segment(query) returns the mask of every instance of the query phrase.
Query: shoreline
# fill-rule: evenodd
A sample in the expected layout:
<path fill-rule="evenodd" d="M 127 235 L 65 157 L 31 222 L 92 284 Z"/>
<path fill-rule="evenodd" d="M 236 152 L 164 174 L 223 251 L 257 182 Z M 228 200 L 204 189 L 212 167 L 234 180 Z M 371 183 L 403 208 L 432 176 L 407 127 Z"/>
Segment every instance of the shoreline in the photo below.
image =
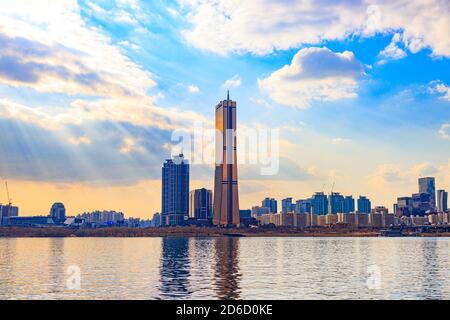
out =
<path fill-rule="evenodd" d="M 108 228 L 86 229 L 73 229 L 60 227 L 42 228 L 6 227 L 0 227 L 0 238 L 22 238 L 75 237 L 127 237 L 131 238 L 136 237 L 235 237 L 247 237 L 251 238 L 258 237 L 383 237 L 380 230 L 373 230 L 365 229 L 361 230 L 333 229 L 329 228 L 299 229 L 288 228 L 266 229 L 260 228 L 256 229 L 246 228 L 240 228 L 228 229 L 193 227 L 141 228 Z M 450 237 L 450 233 L 446 232 L 430 233 L 407 234 L 401 237 Z"/>

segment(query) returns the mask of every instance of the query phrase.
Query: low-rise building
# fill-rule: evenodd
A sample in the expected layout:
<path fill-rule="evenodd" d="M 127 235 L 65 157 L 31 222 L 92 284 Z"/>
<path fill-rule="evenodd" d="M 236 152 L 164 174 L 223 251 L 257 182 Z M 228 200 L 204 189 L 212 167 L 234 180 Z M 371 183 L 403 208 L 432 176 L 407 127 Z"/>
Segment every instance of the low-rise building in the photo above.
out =
<path fill-rule="evenodd" d="M 357 213 L 356 216 L 357 224 L 358 228 L 367 228 L 369 225 L 369 217 L 367 213 Z"/>
<path fill-rule="evenodd" d="M 370 227 L 377 228 L 382 228 L 384 225 L 383 218 L 383 214 L 379 213 L 371 213 L 368 215 L 369 225 Z"/>

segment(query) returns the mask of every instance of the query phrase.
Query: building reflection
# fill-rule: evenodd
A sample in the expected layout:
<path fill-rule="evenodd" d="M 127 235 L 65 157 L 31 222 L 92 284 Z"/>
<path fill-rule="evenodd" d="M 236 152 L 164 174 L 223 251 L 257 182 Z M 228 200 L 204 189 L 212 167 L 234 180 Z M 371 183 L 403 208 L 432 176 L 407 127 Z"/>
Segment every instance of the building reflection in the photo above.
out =
<path fill-rule="evenodd" d="M 189 254 L 189 238 L 180 238 L 176 237 L 174 238 L 163 238 L 162 243 L 162 248 L 160 268 L 160 292 L 163 298 L 181 298 L 190 296 L 188 279 L 190 275 Z"/>
<path fill-rule="evenodd" d="M 239 299 L 240 295 L 240 289 L 239 284 L 241 276 L 239 272 L 238 260 L 239 248 L 239 238 L 230 238 L 216 238 L 214 244 L 216 257 L 215 270 L 215 287 L 217 298 L 230 300 L 235 299 Z"/>

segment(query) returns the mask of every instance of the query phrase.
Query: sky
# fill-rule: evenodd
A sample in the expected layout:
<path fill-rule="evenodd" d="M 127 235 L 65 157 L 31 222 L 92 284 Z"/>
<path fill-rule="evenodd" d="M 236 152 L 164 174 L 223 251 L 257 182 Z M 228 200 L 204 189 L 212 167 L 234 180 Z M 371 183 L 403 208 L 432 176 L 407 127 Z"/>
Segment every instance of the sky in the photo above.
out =
<path fill-rule="evenodd" d="M 7 203 L 4 181 L 8 181 L 11 197 L 23 216 L 47 214 L 53 202 L 64 202 L 69 216 L 96 209 L 122 211 L 128 216 L 148 218 L 161 209 L 161 165 L 173 152 L 173 134 L 182 130 L 189 132 L 200 123 L 207 128 L 214 124 L 214 106 L 226 97 L 227 89 L 238 106 L 238 130 L 251 129 L 267 132 L 277 131 L 279 170 L 274 175 L 261 175 L 257 164 L 239 164 L 240 207 L 244 209 L 259 204 L 264 197 L 304 199 L 319 191 L 368 196 L 374 205 L 392 206 L 397 197 L 418 192 L 417 178 L 435 175 L 437 188 L 450 190 L 450 3 L 445 0 L 386 1 L 382 0 L 317 1 L 271 0 L 240 1 L 234 0 L 180 0 L 166 1 L 118 0 L 114 1 L 0 0 L 0 203 Z M 213 164 L 191 164 L 190 188 L 213 187 Z M 238 155 L 251 152 L 238 144 Z"/>

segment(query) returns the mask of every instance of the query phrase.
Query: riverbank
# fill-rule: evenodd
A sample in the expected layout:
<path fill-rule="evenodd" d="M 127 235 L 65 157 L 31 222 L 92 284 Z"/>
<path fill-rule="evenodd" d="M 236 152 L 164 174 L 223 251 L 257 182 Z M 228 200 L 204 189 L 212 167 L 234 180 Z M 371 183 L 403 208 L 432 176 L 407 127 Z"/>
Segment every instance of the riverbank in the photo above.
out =
<path fill-rule="evenodd" d="M 229 229 L 194 227 L 180 227 L 158 228 L 108 228 L 86 229 L 73 229 L 60 227 L 38 228 L 2 227 L 0 230 L 0 237 L 100 237 L 377 237 L 381 235 L 380 230 L 355 230 L 324 228 L 315 228 L 306 230 L 290 228 L 239 228 Z M 414 234 L 414 236 L 438 236 L 449 237 L 450 233 L 424 233 L 420 234 Z"/>

